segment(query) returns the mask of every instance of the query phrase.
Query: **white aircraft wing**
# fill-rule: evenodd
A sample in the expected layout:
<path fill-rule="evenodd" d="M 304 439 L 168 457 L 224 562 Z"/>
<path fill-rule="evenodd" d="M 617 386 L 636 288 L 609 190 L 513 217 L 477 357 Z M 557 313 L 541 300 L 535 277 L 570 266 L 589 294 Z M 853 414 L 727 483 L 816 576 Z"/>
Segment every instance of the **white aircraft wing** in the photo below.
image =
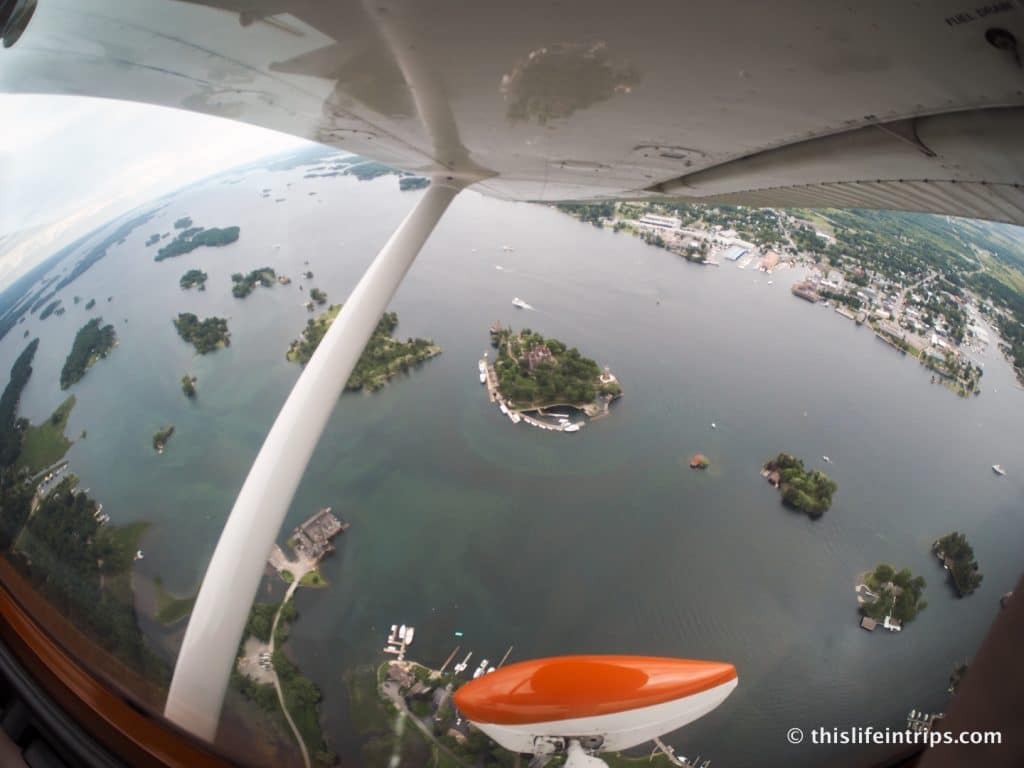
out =
<path fill-rule="evenodd" d="M 37 7 L 19 39 L 0 53 L 0 91 L 90 95 L 149 102 L 253 123 L 352 151 L 408 170 L 461 177 L 493 196 L 537 201 L 659 197 L 740 204 L 890 208 L 949 213 L 1024 224 L 1024 73 L 1017 41 L 1024 41 L 1024 6 L 1016 0 L 972 6 L 959 0 L 935 0 L 927 3 L 728 0 L 641 3 L 522 0 L 510 3 L 397 0 L 330 2 L 319 0 L 73 0 L 19 0 L 18 7 Z"/>

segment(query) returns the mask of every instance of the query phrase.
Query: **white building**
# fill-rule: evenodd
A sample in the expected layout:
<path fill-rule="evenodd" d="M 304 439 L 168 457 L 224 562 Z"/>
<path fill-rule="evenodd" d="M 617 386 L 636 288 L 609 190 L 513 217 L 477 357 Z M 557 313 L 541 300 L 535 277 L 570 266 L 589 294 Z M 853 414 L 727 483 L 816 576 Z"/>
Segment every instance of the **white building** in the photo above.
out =
<path fill-rule="evenodd" d="M 681 225 L 681 220 L 677 218 L 647 213 L 638 220 L 639 225 L 661 230 L 678 230 Z"/>

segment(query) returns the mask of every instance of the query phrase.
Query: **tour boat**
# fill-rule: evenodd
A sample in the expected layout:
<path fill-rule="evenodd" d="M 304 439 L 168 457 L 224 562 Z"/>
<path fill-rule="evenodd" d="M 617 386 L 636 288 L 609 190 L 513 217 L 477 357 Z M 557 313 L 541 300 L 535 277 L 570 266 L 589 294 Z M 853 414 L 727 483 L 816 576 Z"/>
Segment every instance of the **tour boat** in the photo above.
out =
<path fill-rule="evenodd" d="M 411 626 L 406 628 L 405 639 L 405 643 L 408 645 L 412 644 L 414 633 L 415 628 Z"/>
<path fill-rule="evenodd" d="M 486 376 L 482 371 L 479 375 L 479 379 L 481 384 L 484 384 L 486 381 Z"/>
<path fill-rule="evenodd" d="M 996 474 L 1001 476 L 1005 476 L 1006 472 L 1002 466 L 1003 465 L 997 464 L 992 465 L 992 469 Z"/>
<path fill-rule="evenodd" d="M 514 297 L 512 301 L 512 305 L 517 308 L 526 309 L 530 308 L 530 305 L 518 297 Z"/>
<path fill-rule="evenodd" d="M 579 424 L 571 424 L 564 427 L 563 430 L 565 432 L 577 432 L 581 429 Z"/>

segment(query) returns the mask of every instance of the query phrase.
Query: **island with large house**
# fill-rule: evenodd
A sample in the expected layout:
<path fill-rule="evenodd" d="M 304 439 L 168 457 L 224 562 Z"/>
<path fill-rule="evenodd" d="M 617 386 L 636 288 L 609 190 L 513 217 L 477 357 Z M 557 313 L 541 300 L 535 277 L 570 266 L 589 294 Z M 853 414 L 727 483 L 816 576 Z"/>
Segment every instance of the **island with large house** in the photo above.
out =
<path fill-rule="evenodd" d="M 411 338 L 403 342 L 391 336 L 398 324 L 398 315 L 393 312 L 386 312 L 381 318 L 345 386 L 346 391 L 377 390 L 395 375 L 407 372 L 424 361 L 440 354 L 442 350 L 431 339 Z M 331 305 L 327 310 L 315 318 L 309 320 L 300 337 L 292 342 L 286 356 L 287 360 L 305 365 L 311 358 L 341 309 L 343 305 Z"/>
<path fill-rule="evenodd" d="M 602 369 L 595 361 L 582 355 L 577 348 L 568 346 L 560 340 L 548 338 L 528 328 L 518 331 L 496 324 L 490 328 L 491 345 L 498 351 L 492 365 L 485 355 L 479 364 L 480 380 L 487 386 L 490 399 L 515 423 L 523 421 L 530 425 L 551 431 L 577 432 L 584 423 L 573 418 L 573 412 L 579 412 L 590 418 L 597 418 L 608 414 L 610 403 L 622 396 L 622 388 L 618 380 L 607 367 Z M 552 408 L 565 409 L 552 413 Z"/>
<path fill-rule="evenodd" d="M 890 565 L 883 563 L 862 575 L 862 582 L 856 588 L 859 610 L 862 616 L 861 627 L 870 632 L 880 625 L 889 631 L 898 632 L 928 606 L 922 596 L 926 585 L 925 579 L 919 576 L 915 577 L 910 570 L 905 568 L 897 571 Z"/>

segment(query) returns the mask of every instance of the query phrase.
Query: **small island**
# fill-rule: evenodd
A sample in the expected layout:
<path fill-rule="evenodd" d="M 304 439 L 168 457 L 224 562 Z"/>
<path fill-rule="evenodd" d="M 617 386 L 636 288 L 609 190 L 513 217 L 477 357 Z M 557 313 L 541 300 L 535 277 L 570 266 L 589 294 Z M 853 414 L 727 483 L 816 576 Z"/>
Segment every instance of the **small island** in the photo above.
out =
<path fill-rule="evenodd" d="M 785 452 L 765 463 L 761 474 L 780 491 L 783 505 L 805 513 L 812 519 L 819 519 L 830 506 L 832 497 L 838 486 L 825 474 L 817 470 L 806 470 L 802 461 Z"/>
<path fill-rule="evenodd" d="M 316 304 L 321 305 L 325 304 L 327 300 L 327 294 L 318 288 L 314 287 L 310 289 L 309 295 L 312 300 L 316 302 Z"/>
<path fill-rule="evenodd" d="M 83 378 L 88 369 L 99 360 L 105 358 L 116 344 L 116 333 L 112 325 L 100 326 L 101 318 L 94 318 L 85 324 L 77 333 L 71 350 L 66 359 L 60 375 L 60 384 L 62 389 L 66 389 Z"/>
<path fill-rule="evenodd" d="M 153 436 L 152 443 L 154 450 L 159 454 L 163 453 L 167 442 L 174 432 L 176 428 L 172 425 L 168 425 L 160 428 Z"/>
<path fill-rule="evenodd" d="M 949 575 L 951 583 L 958 596 L 963 597 L 972 593 L 979 587 L 983 579 L 977 562 L 974 558 L 974 553 L 964 534 L 954 531 L 933 542 L 932 550 Z"/>
<path fill-rule="evenodd" d="M 511 329 L 495 325 L 491 330 L 491 344 L 499 351 L 494 367 L 500 396 L 511 410 L 528 411 L 559 405 L 578 407 L 591 415 L 596 415 L 599 409 L 595 402 L 600 397 L 605 403 L 622 395 L 621 386 L 606 368 L 603 372 L 594 360 L 583 356 L 575 347 L 571 348 L 559 340 L 547 339 L 527 328 L 517 333 Z"/>
<path fill-rule="evenodd" d="M 44 320 L 57 311 L 63 300 L 57 299 L 50 303 L 40 312 L 39 319 Z"/>
<path fill-rule="evenodd" d="M 186 397 L 190 399 L 195 399 L 197 392 L 195 386 L 197 378 L 186 373 L 182 378 L 181 385 L 182 390 Z"/>
<path fill-rule="evenodd" d="M 927 607 L 927 602 L 921 598 L 927 583 L 922 576 L 914 577 L 909 569 L 904 568 L 898 572 L 890 565 L 882 563 L 873 570 L 866 572 L 863 577 L 863 583 L 857 586 L 859 609 L 863 617 L 861 627 L 871 632 L 880 624 L 886 629 L 897 632 L 901 630 L 903 625 L 913 621 L 916 616 Z"/>
<path fill-rule="evenodd" d="M 364 389 L 375 390 L 383 386 L 386 381 L 399 373 L 407 372 L 412 367 L 441 353 L 441 349 L 429 339 L 411 338 L 404 342 L 390 336 L 398 325 L 398 316 L 393 311 L 383 314 L 344 388 L 349 391 Z M 308 362 L 341 309 L 341 305 L 333 305 L 315 319 L 309 320 L 300 338 L 292 342 L 286 356 L 289 361 L 304 364 Z"/>
<path fill-rule="evenodd" d="M 193 222 L 192 218 L 186 216 L 176 220 L 173 225 L 175 229 L 186 229 L 192 226 Z"/>
<path fill-rule="evenodd" d="M 160 233 L 152 233 L 149 237 L 145 242 L 145 246 L 148 247 L 160 241 L 161 237 Z"/>
<path fill-rule="evenodd" d="M 90 310 L 95 307 L 96 302 L 94 298 L 91 298 L 85 305 L 84 309 L 89 310 Z"/>
<path fill-rule="evenodd" d="M 241 299 L 247 297 L 255 289 L 256 285 L 261 285 L 268 288 L 273 287 L 276 277 L 276 272 L 271 268 L 266 267 L 254 270 L 245 275 L 241 273 L 234 273 L 231 277 L 233 283 L 232 290 L 233 297 Z"/>
<path fill-rule="evenodd" d="M 195 287 L 200 291 L 204 291 L 206 282 L 208 277 L 207 273 L 198 269 L 190 269 L 180 278 L 179 283 L 181 288 L 186 290 Z"/>
<path fill-rule="evenodd" d="M 207 354 L 223 347 L 230 346 L 230 335 L 226 318 L 212 317 L 201 320 L 193 313 L 181 313 L 173 322 L 181 338 L 185 341 L 192 344 L 199 354 Z"/>
<path fill-rule="evenodd" d="M 154 258 L 156 262 L 188 253 L 202 246 L 219 247 L 227 245 L 238 240 L 240 231 L 237 225 L 224 228 L 215 228 L 189 227 L 180 231 L 178 235 L 166 245 L 160 248 Z"/>

